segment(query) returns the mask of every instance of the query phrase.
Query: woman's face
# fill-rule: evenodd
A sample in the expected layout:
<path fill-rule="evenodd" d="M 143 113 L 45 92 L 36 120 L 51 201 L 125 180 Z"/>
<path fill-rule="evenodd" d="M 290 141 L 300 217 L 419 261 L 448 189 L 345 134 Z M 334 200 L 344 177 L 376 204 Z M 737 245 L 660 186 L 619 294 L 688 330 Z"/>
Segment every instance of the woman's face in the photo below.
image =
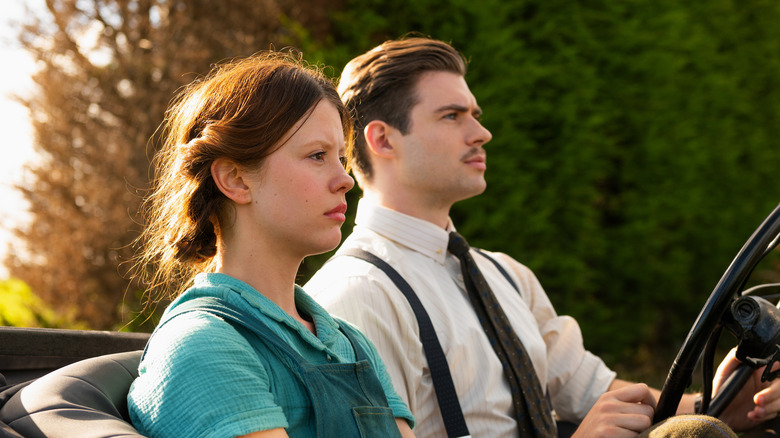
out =
<path fill-rule="evenodd" d="M 252 192 L 252 203 L 249 207 L 258 231 L 263 235 L 264 244 L 278 245 L 278 249 L 303 257 L 329 251 L 337 246 L 341 239 L 341 226 L 345 220 L 346 204 L 345 195 L 355 183 L 345 170 L 345 142 L 340 115 L 335 106 L 328 101 L 322 100 L 316 106 L 308 118 L 304 117 L 290 131 L 292 135 L 282 146 L 266 158 L 260 170 L 245 181 Z"/>

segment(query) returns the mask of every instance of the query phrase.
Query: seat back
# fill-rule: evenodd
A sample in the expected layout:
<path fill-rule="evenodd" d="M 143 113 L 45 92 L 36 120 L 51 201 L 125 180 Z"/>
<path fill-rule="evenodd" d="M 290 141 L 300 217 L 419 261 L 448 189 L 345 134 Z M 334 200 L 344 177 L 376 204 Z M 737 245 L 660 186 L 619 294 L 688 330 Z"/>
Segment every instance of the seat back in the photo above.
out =
<path fill-rule="evenodd" d="M 143 438 L 129 422 L 126 397 L 131 384 L 136 377 L 142 350 L 112 354 L 86 359 L 59 369 L 35 380 L 9 397 L 0 408 L 0 424 L 4 423 L 24 437 L 68 437 L 95 438 L 114 437 Z"/>
<path fill-rule="evenodd" d="M 121 352 L 144 349 L 150 333 L 133 333 L 102 331 L 62 329 L 7 327 L 0 326 L 0 372 L 9 384 L 24 382 L 44 375 L 57 369 L 84 359 Z"/>

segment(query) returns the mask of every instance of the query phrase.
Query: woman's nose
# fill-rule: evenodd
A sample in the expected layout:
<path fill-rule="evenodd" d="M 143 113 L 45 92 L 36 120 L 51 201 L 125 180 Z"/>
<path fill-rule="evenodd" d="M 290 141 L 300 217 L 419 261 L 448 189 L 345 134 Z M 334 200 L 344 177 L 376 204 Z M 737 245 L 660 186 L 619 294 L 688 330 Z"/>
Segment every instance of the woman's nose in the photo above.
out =
<path fill-rule="evenodd" d="M 347 192 L 354 187 L 354 180 L 347 172 L 343 167 L 339 166 L 338 175 L 334 178 L 333 183 L 332 191 L 335 192 L 341 192 L 339 191 Z"/>

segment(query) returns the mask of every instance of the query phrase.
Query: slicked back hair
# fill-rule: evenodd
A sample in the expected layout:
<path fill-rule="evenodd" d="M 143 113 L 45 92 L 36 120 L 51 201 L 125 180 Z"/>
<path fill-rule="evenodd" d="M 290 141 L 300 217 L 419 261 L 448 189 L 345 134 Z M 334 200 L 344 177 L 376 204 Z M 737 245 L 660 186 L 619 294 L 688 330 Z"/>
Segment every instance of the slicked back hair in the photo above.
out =
<path fill-rule="evenodd" d="M 466 63 L 462 55 L 447 43 L 427 38 L 415 37 L 388 41 L 353 59 L 345 67 L 340 78 L 338 90 L 342 100 L 353 113 L 355 121 L 354 131 L 355 136 L 349 164 L 367 181 L 372 181 L 373 171 L 367 151 L 367 147 L 363 131 L 367 124 L 375 120 L 380 120 L 397 129 L 403 134 L 407 134 L 410 128 L 410 110 L 417 104 L 419 99 L 416 93 L 416 86 L 421 75 L 428 72 L 450 72 L 465 76 L 466 72 Z"/>

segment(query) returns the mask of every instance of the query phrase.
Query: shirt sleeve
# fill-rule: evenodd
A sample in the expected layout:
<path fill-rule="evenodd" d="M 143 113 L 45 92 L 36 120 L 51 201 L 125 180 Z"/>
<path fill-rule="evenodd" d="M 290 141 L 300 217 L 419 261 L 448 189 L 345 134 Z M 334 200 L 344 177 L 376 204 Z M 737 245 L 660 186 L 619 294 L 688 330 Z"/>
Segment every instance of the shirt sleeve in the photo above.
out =
<path fill-rule="evenodd" d="M 393 385 L 384 363 L 372 342 L 361 332 L 354 326 L 343 320 L 339 319 L 338 322 L 344 326 L 346 330 L 351 330 L 360 346 L 365 351 L 383 389 L 389 405 L 393 412 L 395 418 L 404 418 L 413 429 L 414 426 L 414 417 L 406 404 L 397 393 Z"/>
<path fill-rule="evenodd" d="M 139 369 L 139 377 L 133 382 L 128 397 L 128 406 L 132 422 L 143 435 L 161 437 L 234 437 L 257 431 L 288 427 L 288 423 L 281 409 L 274 400 L 268 375 L 262 361 L 241 333 L 228 323 L 215 316 L 199 312 L 190 312 L 176 317 L 162 326 L 153 336 Z"/>
<path fill-rule="evenodd" d="M 617 374 L 607 367 L 603 360 L 585 349 L 581 331 L 578 322 L 570 316 L 558 315 L 539 281 L 530 269 L 504 254 L 494 253 L 509 270 L 516 280 L 523 296 L 534 316 L 547 348 L 548 379 L 547 383 L 553 406 L 558 416 L 565 421 L 581 421 L 602 394 L 607 391 Z"/>

